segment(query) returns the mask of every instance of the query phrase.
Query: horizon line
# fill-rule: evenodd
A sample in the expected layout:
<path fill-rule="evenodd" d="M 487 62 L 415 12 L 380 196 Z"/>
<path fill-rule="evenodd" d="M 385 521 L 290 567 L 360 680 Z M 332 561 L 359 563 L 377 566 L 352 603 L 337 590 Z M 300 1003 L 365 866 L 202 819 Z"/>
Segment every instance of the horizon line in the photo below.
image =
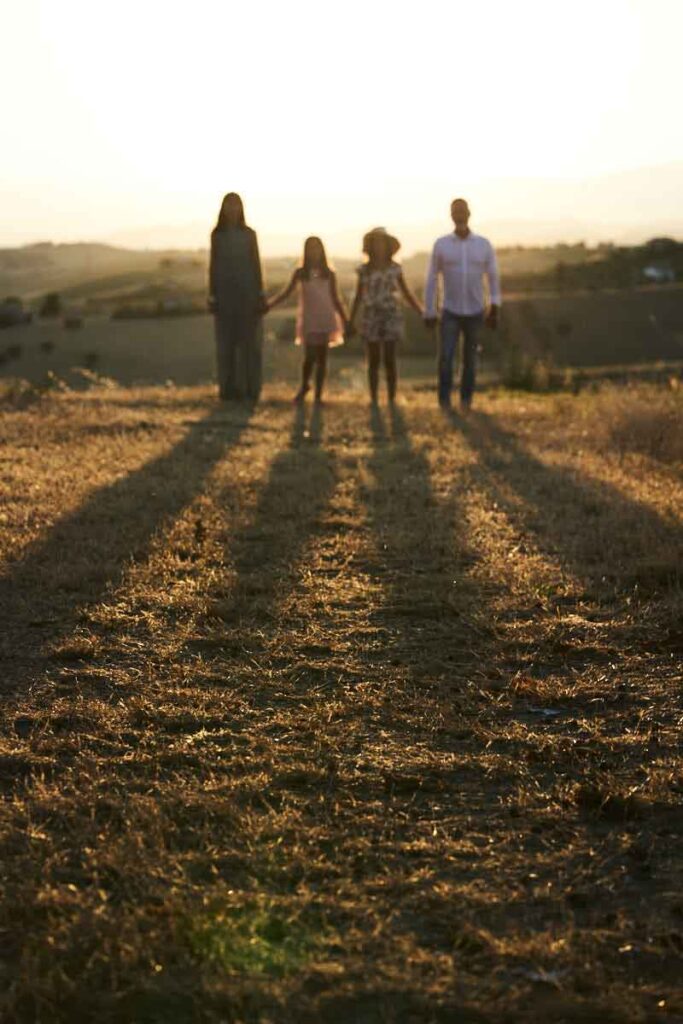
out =
<path fill-rule="evenodd" d="M 197 246 L 168 245 L 136 246 L 123 244 L 96 238 L 82 238 L 71 240 L 56 240 L 43 238 L 35 241 L 10 244 L 0 242 L 0 251 L 23 250 L 34 249 L 43 247 L 48 248 L 87 246 L 98 247 L 122 252 L 139 253 L 205 253 L 209 251 L 209 244 Z M 656 233 L 649 235 L 644 234 L 639 242 L 619 242 L 609 238 L 593 241 L 584 239 L 570 240 L 561 237 L 554 241 L 542 241 L 528 242 L 518 241 L 495 244 L 496 250 L 517 249 L 552 249 L 561 247 L 595 249 L 611 245 L 618 248 L 628 248 L 645 244 L 659 238 L 666 238 L 678 243 L 683 243 L 683 237 L 678 237 L 678 231 L 671 234 Z M 262 251 L 260 259 L 286 259 L 299 257 L 300 253 L 290 252 L 270 253 Z M 428 248 L 416 249 L 403 255 L 407 259 L 429 252 Z M 335 258 L 354 259 L 357 254 L 345 255 L 338 253 Z"/>

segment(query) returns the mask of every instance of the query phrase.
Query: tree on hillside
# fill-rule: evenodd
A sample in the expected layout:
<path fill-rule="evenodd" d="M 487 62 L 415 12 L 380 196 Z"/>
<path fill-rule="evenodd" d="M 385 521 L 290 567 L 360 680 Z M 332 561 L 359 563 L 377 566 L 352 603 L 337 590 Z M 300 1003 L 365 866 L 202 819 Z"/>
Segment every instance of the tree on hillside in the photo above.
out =
<path fill-rule="evenodd" d="M 46 295 L 40 307 L 39 315 L 44 318 L 54 318 L 60 316 L 63 310 L 61 298 L 58 293 L 54 292 Z"/>

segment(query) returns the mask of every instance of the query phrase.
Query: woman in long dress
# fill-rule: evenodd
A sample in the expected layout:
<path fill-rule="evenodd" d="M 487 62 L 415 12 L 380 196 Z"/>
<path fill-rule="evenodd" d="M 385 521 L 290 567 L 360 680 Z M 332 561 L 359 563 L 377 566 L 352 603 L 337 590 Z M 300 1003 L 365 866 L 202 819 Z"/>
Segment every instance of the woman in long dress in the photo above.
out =
<path fill-rule="evenodd" d="M 223 199 L 217 223 L 211 235 L 211 244 L 209 278 L 209 308 L 214 315 L 219 393 L 221 400 L 258 400 L 262 379 L 262 327 L 261 318 L 266 308 L 256 233 L 246 225 L 242 199 L 235 193 L 228 193 Z"/>

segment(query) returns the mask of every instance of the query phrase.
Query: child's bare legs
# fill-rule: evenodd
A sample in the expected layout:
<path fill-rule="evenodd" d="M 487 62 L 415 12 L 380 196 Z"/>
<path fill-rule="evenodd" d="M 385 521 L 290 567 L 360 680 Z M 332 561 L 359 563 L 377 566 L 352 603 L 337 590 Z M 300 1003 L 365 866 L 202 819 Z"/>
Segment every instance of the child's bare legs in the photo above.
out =
<path fill-rule="evenodd" d="M 295 397 L 295 401 L 302 401 L 305 396 L 310 389 L 310 380 L 314 365 L 316 361 L 316 353 L 314 348 L 309 345 L 304 345 L 304 358 L 302 370 L 302 381 L 301 386 Z"/>
<path fill-rule="evenodd" d="M 378 400 L 379 373 L 381 350 L 381 345 L 377 342 L 367 342 L 367 349 L 368 371 L 368 378 L 371 400 L 375 405 Z"/>
<path fill-rule="evenodd" d="M 328 350 L 326 345 L 317 345 L 315 352 L 316 363 L 315 384 L 315 402 L 321 402 L 322 394 L 326 376 Z"/>
<path fill-rule="evenodd" d="M 385 370 L 389 403 L 395 401 L 397 386 L 397 368 L 395 343 L 391 341 L 367 343 L 368 373 L 369 386 L 372 403 L 376 403 L 378 398 L 380 363 L 383 359 Z"/>
<path fill-rule="evenodd" d="M 383 346 L 383 352 L 389 402 L 394 402 L 396 396 L 397 384 L 397 374 L 396 347 L 394 341 L 386 341 Z"/>

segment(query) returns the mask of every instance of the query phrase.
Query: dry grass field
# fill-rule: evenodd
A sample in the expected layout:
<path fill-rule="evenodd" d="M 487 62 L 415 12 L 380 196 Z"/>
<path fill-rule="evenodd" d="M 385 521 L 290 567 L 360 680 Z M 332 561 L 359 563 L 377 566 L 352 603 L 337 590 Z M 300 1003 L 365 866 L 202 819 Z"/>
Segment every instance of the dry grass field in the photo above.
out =
<path fill-rule="evenodd" d="M 2 731 L 0 741 L 0 1019 L 11 1024 L 219 1024 L 437 1024 L 683 1022 L 682 721 L 683 404 L 680 391 L 646 389 L 552 397 L 485 394 L 469 417 L 441 415 L 430 392 L 408 386 L 396 408 L 369 409 L 363 390 L 337 387 L 323 408 L 293 409 L 288 392 L 273 384 L 255 409 L 216 404 L 211 388 L 101 388 L 0 402 Z"/>

